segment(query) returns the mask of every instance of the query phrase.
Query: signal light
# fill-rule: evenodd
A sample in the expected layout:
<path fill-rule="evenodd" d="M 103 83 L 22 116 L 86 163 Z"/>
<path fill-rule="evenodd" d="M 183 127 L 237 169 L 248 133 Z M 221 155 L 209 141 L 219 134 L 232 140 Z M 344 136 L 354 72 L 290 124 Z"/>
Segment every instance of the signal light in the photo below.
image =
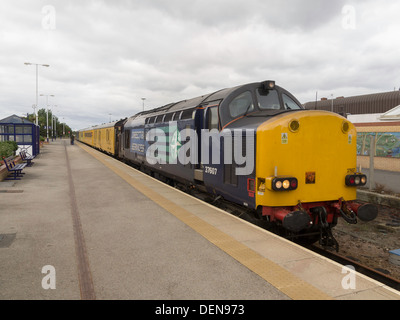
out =
<path fill-rule="evenodd" d="M 298 183 L 297 178 L 291 177 L 289 178 L 274 178 L 272 181 L 272 189 L 275 191 L 289 191 L 297 189 Z"/>
<path fill-rule="evenodd" d="M 358 174 L 354 175 L 347 175 L 345 179 L 345 184 L 348 186 L 364 186 L 367 182 L 367 178 L 365 175 L 361 174 Z"/>

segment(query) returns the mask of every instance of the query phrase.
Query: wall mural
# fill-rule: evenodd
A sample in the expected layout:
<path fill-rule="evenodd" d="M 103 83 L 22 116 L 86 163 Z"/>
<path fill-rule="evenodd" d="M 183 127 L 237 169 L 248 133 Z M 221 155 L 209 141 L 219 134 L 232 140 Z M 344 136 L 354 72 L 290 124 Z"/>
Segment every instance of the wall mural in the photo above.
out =
<path fill-rule="evenodd" d="M 370 149 L 371 135 L 375 135 L 375 157 L 387 157 L 400 158 L 400 132 L 396 132 L 392 133 L 388 132 L 378 132 L 374 133 L 368 132 L 362 132 L 357 134 L 357 155 L 370 156 Z"/>

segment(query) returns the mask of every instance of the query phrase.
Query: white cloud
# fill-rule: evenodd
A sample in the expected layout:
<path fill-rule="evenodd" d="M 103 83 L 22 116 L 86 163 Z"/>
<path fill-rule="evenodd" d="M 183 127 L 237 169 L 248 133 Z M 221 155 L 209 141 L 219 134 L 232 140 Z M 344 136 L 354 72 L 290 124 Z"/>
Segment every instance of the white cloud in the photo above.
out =
<path fill-rule="evenodd" d="M 55 95 L 51 103 L 59 106 L 57 113 L 76 129 L 108 121 L 111 113 L 114 120 L 141 112 L 143 96 L 147 108 L 154 107 L 212 92 L 219 89 L 244 83 L 273 79 L 297 96 L 301 102 L 313 101 L 317 90 L 320 96 L 345 96 L 374 92 L 387 91 L 400 86 L 400 77 L 397 65 L 400 48 L 397 39 L 400 29 L 396 15 L 400 10 L 400 5 L 392 1 L 342 1 L 326 2 L 318 0 L 299 1 L 257 0 L 235 1 L 194 0 L 110 1 L 53 1 L 3 0 L 0 4 L 0 119 L 12 114 L 32 113 L 32 106 L 35 102 L 35 67 L 23 65 L 27 62 L 51 64 L 50 68 L 39 67 L 39 92 Z M 343 28 L 343 5 L 353 6 L 355 14 L 355 29 Z M 55 29 L 46 29 L 43 25 L 49 17 L 41 11 L 45 6 L 52 6 L 55 11 Z M 42 108 L 46 102 L 41 96 L 39 102 Z"/>

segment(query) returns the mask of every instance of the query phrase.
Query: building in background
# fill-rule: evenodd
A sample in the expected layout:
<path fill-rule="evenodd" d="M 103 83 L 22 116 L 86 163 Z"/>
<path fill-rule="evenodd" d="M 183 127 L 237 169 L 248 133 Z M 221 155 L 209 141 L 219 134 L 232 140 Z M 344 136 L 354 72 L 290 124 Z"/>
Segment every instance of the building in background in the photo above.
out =
<path fill-rule="evenodd" d="M 348 97 L 338 97 L 334 99 L 324 98 L 318 101 L 312 101 L 304 104 L 304 108 L 311 110 L 321 110 L 332 111 L 346 117 L 349 115 L 374 114 L 383 114 L 400 105 L 400 91 L 387 92 Z"/>

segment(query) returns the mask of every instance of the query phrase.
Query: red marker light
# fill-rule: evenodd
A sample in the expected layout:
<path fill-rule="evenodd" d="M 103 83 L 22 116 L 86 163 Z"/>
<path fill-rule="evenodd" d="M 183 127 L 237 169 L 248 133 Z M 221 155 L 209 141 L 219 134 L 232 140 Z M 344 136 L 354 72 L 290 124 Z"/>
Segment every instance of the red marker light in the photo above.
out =
<path fill-rule="evenodd" d="M 345 179 L 345 184 L 348 186 L 362 186 L 366 184 L 367 180 L 366 176 L 362 174 L 357 174 L 353 175 L 347 175 Z"/>

